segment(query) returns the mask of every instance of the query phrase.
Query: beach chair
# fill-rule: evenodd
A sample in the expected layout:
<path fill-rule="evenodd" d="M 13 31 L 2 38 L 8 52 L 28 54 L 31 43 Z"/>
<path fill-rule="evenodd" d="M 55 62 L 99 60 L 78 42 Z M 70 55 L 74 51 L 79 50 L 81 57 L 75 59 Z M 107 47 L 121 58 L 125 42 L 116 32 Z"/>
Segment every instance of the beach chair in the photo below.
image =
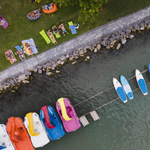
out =
<path fill-rule="evenodd" d="M 61 37 L 59 31 L 56 26 L 55 24 L 52 28 L 53 30 L 53 34 L 57 37 L 55 38 L 60 38 Z M 55 31 L 55 29 L 56 29 L 56 30 Z"/>
<path fill-rule="evenodd" d="M 75 27 L 72 21 L 68 22 L 68 23 L 70 30 L 71 28 L 71 33 L 74 34 L 78 33 L 77 32 Z"/>
<path fill-rule="evenodd" d="M 6 59 L 10 61 L 11 65 L 12 64 L 17 61 L 17 60 L 14 55 L 14 54 L 11 49 L 7 50 L 5 53 Z"/>
<path fill-rule="evenodd" d="M 50 44 L 51 42 L 47 35 L 46 34 L 44 30 L 42 30 L 39 32 L 45 40 L 47 44 Z"/>
<path fill-rule="evenodd" d="M 5 23 L 4 25 L 0 25 L 1 26 L 6 29 L 8 26 L 8 22 L 4 19 L 6 18 L 2 18 L 0 14 L 0 19 L 6 22 Z"/>

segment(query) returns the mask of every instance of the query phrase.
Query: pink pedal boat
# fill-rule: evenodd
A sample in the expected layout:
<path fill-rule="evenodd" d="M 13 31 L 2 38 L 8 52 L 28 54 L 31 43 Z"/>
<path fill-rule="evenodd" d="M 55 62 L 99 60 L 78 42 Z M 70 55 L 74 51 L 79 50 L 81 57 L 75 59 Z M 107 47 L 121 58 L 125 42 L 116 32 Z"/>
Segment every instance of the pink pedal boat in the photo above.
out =
<path fill-rule="evenodd" d="M 75 131 L 81 127 L 81 125 L 79 121 L 78 117 L 73 106 L 71 104 L 69 100 L 70 99 L 65 98 L 61 98 L 57 100 L 56 104 L 56 108 L 59 115 L 63 123 L 64 127 L 67 132 L 70 132 Z"/>

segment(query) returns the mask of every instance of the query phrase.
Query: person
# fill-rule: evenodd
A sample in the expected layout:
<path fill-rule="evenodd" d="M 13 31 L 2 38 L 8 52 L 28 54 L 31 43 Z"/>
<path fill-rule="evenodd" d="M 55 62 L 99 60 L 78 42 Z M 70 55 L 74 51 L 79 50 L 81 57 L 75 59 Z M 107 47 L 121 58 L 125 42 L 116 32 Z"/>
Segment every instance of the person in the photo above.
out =
<path fill-rule="evenodd" d="M 103 5 L 100 9 L 99 7 L 99 12 L 103 9 Z"/>
<path fill-rule="evenodd" d="M 31 47 L 29 46 L 33 46 L 35 45 L 30 45 L 30 44 L 26 42 L 25 44 L 25 48 L 24 49 L 26 53 L 27 54 L 31 54 L 32 58 L 33 56 L 33 52 Z M 26 49 L 27 49 L 27 50 L 26 51 Z"/>
<path fill-rule="evenodd" d="M 26 61 L 26 59 L 25 55 L 21 52 L 23 51 L 17 51 L 17 53 L 19 56 L 19 57 L 21 60 L 22 62 L 25 58 Z"/>
<path fill-rule="evenodd" d="M 64 37 L 66 32 L 68 34 L 69 34 L 66 30 L 63 24 L 60 24 L 58 28 L 61 28 L 63 32 Z"/>
<path fill-rule="evenodd" d="M 79 23 L 78 25 L 75 23 L 74 22 L 75 29 L 79 29 Z"/>
<path fill-rule="evenodd" d="M 53 33 L 55 34 L 59 31 L 58 30 L 56 26 L 53 26 L 52 29 L 53 29 Z"/>
<path fill-rule="evenodd" d="M 39 13 L 40 9 L 39 7 L 39 9 L 29 12 L 28 15 L 29 16 L 32 18 L 34 18 L 38 15 L 42 15 L 42 13 Z"/>
<path fill-rule="evenodd" d="M 1 19 L 0 20 L 0 24 L 1 26 L 5 25 L 5 21 Z"/>
<path fill-rule="evenodd" d="M 43 10 L 44 9 L 50 10 L 53 9 L 53 3 L 49 4 L 42 6 Z"/>
<path fill-rule="evenodd" d="M 49 36 L 51 40 L 54 44 L 54 45 L 58 43 L 57 42 L 52 33 L 50 30 L 47 30 L 46 32 Z"/>
<path fill-rule="evenodd" d="M 13 54 L 11 53 L 6 53 L 6 59 L 9 60 L 13 60 L 14 58 Z"/>

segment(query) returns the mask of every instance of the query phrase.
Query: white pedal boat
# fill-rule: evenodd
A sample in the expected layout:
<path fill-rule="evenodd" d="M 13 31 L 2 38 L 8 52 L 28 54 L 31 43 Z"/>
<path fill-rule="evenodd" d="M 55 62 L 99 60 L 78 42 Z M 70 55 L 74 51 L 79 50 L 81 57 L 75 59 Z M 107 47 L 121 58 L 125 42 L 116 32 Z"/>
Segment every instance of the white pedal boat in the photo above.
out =
<path fill-rule="evenodd" d="M 40 119 L 38 114 L 34 112 L 35 113 L 30 113 L 26 114 L 25 118 L 24 119 L 24 124 L 30 136 L 32 143 L 35 148 L 42 147 L 51 141 L 49 140 L 51 139 L 49 139 L 45 128 L 41 120 Z"/>
<path fill-rule="evenodd" d="M 8 134 L 6 130 L 6 126 L 4 124 L 0 124 L 0 149 L 4 150 L 2 149 L 7 150 L 15 150 L 13 143 L 11 142 Z"/>

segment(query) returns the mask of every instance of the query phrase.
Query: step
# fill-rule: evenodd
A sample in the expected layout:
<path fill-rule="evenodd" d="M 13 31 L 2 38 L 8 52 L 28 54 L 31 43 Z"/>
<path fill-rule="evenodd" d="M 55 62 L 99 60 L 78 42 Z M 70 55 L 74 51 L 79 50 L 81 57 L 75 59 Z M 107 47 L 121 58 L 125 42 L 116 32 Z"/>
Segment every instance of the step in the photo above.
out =
<path fill-rule="evenodd" d="M 91 113 L 90 111 L 90 114 L 92 117 L 94 121 L 96 121 L 100 119 L 100 118 L 97 113 L 96 111 L 92 111 Z"/>
<path fill-rule="evenodd" d="M 83 116 L 79 118 L 80 121 L 84 127 L 89 124 L 89 122 L 85 116 Z"/>

